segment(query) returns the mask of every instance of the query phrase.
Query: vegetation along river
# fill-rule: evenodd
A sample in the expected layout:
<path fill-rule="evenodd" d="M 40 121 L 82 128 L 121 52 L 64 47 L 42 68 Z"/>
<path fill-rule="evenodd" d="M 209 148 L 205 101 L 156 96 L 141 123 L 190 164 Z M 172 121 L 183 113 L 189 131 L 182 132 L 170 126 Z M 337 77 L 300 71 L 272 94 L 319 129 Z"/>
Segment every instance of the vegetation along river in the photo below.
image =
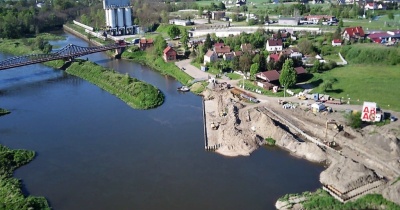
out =
<path fill-rule="evenodd" d="M 319 187 L 318 177 L 323 168 L 304 160 L 295 158 L 280 149 L 260 149 L 248 157 L 229 158 L 204 150 L 203 126 L 201 97 L 188 93 L 180 93 L 175 90 L 180 86 L 179 82 L 141 65 L 127 61 L 110 59 L 104 52 L 83 57 L 92 61 L 157 86 L 165 95 L 165 103 L 159 108 L 148 110 L 137 110 L 133 109 L 117 98 L 88 82 L 65 73 L 39 64 L 7 70 L 0 72 L 0 107 L 8 109 L 13 113 L 0 117 L 0 143 L 11 148 L 19 148 L 37 151 L 37 156 L 33 161 L 17 170 L 14 176 L 23 180 L 25 193 L 46 197 L 54 210 L 73 209 L 193 209 L 273 209 L 276 199 L 284 194 L 314 190 Z M 66 40 L 52 42 L 57 49 L 71 43 L 82 47 L 89 44 L 70 34 L 65 34 Z M 11 56 L 0 53 L 0 61 Z"/>

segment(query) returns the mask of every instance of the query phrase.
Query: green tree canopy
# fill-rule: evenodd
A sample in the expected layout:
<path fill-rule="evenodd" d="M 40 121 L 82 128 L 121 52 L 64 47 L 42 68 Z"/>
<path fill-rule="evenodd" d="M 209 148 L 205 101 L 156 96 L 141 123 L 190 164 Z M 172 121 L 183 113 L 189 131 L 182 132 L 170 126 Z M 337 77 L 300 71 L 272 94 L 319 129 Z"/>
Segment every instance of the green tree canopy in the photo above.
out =
<path fill-rule="evenodd" d="M 160 55 L 161 55 L 163 51 L 167 46 L 167 44 L 164 38 L 160 35 L 159 35 L 155 38 L 154 42 L 154 46 L 157 54 Z"/>
<path fill-rule="evenodd" d="M 183 46 L 185 49 L 186 50 L 188 49 L 188 45 L 189 39 L 188 33 L 186 29 L 182 29 L 181 32 L 181 36 L 180 41 L 182 42 Z"/>
<path fill-rule="evenodd" d="M 259 64 L 257 63 L 253 63 L 250 68 L 250 75 L 252 79 L 255 79 L 255 75 L 259 72 Z"/>
<path fill-rule="evenodd" d="M 204 44 L 205 50 L 208 51 L 206 50 L 211 49 L 212 45 L 211 38 L 210 34 L 207 34 Z"/>
<path fill-rule="evenodd" d="M 288 88 L 296 84 L 297 76 L 296 72 L 293 65 L 293 60 L 289 59 L 287 59 L 283 65 L 281 73 L 279 79 L 280 84 L 284 87 L 284 96 L 286 92 L 286 88 Z"/>
<path fill-rule="evenodd" d="M 167 32 L 171 39 L 172 39 L 180 35 L 181 32 L 179 28 L 175 25 L 171 25 L 168 29 L 168 31 Z"/>

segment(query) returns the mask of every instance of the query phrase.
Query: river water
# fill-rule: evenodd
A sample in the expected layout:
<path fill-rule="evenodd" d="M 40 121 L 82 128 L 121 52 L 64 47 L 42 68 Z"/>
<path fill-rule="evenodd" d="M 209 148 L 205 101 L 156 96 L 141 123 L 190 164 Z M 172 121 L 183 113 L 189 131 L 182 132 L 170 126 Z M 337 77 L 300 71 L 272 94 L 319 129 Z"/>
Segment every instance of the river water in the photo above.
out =
<path fill-rule="evenodd" d="M 260 148 L 249 157 L 229 158 L 204 150 L 203 126 L 201 97 L 188 93 L 180 93 L 175 90 L 181 84 L 170 77 L 162 75 L 146 67 L 127 61 L 110 59 L 103 53 L 97 53 L 84 57 L 101 65 L 113 68 L 122 73 L 128 73 L 132 76 L 157 86 L 166 96 L 165 102 L 160 108 L 149 110 L 134 110 L 115 97 L 97 87 L 81 79 L 39 64 L 0 71 L 0 107 L 12 110 L 11 114 L 0 117 L 0 143 L 12 148 L 21 148 L 37 151 L 37 157 L 30 163 L 15 171 L 15 177 L 22 179 L 25 192 L 37 196 L 45 196 L 55 210 L 74 209 L 137 209 L 142 210 L 153 209 L 192 210 L 217 209 L 242 210 L 273 209 L 276 199 L 284 194 L 313 190 L 319 187 L 319 174 L 324 167 L 291 156 L 285 151 L 275 148 Z M 87 43 L 70 34 L 63 34 L 67 40 L 52 42 L 58 48 L 70 43 L 88 47 Z M 0 54 L 0 60 L 4 60 L 8 55 Z"/>

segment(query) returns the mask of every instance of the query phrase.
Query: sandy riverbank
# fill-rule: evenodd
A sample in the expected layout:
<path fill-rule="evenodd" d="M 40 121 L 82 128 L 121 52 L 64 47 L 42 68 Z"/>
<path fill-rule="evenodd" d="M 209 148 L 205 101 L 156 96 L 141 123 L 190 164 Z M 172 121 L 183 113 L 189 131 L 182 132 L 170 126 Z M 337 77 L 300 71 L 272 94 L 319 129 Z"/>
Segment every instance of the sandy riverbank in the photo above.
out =
<path fill-rule="evenodd" d="M 303 107 L 288 110 L 281 107 L 274 98 L 259 104 L 250 104 L 242 101 L 228 90 L 224 90 L 207 90 L 203 93 L 205 102 L 205 122 L 208 144 L 206 144 L 220 154 L 228 156 L 250 155 L 256 149 L 265 143 L 264 138 L 273 138 L 278 146 L 287 150 L 294 155 L 315 162 L 325 162 L 329 167 L 321 175 L 320 180 L 322 184 L 338 190 L 344 199 L 355 199 L 367 193 L 384 193 L 384 197 L 400 204 L 400 187 L 389 184 L 400 175 L 400 164 L 399 160 L 400 154 L 400 122 L 395 122 L 381 127 L 373 126 L 368 126 L 358 131 L 346 126 L 343 113 L 339 112 L 314 114 Z M 345 126 L 340 132 L 331 125 L 326 130 L 326 121 L 335 120 L 338 124 Z M 333 148 L 322 146 L 326 142 L 334 141 L 339 145 Z M 314 143 L 307 140 L 306 136 L 313 139 Z M 218 129 L 211 129 L 215 125 Z"/>

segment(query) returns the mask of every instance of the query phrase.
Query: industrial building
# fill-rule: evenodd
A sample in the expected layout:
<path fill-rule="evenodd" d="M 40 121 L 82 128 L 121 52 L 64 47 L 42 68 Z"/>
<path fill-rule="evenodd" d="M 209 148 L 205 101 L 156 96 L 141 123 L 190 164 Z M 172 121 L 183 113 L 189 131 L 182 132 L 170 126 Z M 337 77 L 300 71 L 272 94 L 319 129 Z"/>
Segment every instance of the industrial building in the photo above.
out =
<path fill-rule="evenodd" d="M 131 7 L 130 2 L 129 0 L 103 0 L 103 7 L 105 11 L 106 21 L 106 27 L 109 34 L 113 36 L 124 35 L 134 34 L 135 33 L 135 29 L 132 23 L 132 11 Z"/>

